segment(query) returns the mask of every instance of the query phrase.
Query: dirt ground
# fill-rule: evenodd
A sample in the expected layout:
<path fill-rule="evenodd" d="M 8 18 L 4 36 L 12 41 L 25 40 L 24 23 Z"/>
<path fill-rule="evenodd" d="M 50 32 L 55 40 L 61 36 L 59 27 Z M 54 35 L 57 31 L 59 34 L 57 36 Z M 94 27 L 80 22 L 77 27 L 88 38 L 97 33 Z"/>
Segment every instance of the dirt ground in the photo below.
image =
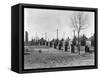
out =
<path fill-rule="evenodd" d="M 66 52 L 65 52 L 62 50 L 58 50 L 53 48 L 43 47 L 28 47 L 29 51 L 28 49 L 27 53 L 25 53 L 24 58 L 24 69 L 32 69 L 43 68 L 47 68 L 62 67 L 66 67 L 79 66 L 83 66 L 94 65 L 94 53 L 84 53 L 84 50 L 82 53 L 82 50 L 80 55 L 77 53 L 71 53 L 70 51 Z"/>

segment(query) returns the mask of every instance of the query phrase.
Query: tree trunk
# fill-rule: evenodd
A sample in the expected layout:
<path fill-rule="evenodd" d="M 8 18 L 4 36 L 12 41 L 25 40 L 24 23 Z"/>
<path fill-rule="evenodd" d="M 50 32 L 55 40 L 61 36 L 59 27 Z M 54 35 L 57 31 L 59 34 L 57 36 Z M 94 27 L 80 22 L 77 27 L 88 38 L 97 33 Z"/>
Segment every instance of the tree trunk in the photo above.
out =
<path fill-rule="evenodd" d="M 79 31 L 78 34 L 78 50 L 80 56 L 80 50 L 79 39 Z"/>

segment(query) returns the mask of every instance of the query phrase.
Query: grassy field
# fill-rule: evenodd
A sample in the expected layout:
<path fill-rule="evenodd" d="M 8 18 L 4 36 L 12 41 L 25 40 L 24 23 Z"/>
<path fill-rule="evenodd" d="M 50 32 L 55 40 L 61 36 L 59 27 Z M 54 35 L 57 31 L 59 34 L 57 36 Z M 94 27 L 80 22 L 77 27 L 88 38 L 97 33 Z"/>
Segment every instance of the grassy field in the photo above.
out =
<path fill-rule="evenodd" d="M 24 56 L 24 69 L 30 69 L 43 68 L 47 68 L 62 67 L 68 67 L 77 66 L 94 65 L 94 53 L 82 53 L 79 55 L 78 53 L 64 52 L 63 50 L 59 50 L 47 47 L 37 47 L 31 46 L 33 47 L 28 47 L 28 51 L 30 52 L 27 52 Z"/>

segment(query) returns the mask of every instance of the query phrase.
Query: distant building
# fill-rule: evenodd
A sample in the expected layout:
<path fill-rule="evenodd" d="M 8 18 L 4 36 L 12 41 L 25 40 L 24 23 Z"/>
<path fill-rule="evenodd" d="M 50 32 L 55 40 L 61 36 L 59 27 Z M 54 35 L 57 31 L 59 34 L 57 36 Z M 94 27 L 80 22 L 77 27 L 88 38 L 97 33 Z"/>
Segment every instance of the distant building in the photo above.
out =
<path fill-rule="evenodd" d="M 27 46 L 29 45 L 28 34 L 27 30 L 25 33 L 25 38 L 24 45 Z"/>
<path fill-rule="evenodd" d="M 25 42 L 28 43 L 28 32 L 26 30 L 25 35 Z"/>

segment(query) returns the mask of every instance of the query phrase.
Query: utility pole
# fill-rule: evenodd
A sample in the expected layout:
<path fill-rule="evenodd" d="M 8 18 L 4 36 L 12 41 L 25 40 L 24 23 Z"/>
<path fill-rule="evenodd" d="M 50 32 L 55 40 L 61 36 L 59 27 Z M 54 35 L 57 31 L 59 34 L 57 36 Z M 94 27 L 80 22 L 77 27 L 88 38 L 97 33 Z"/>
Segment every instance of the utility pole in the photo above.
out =
<path fill-rule="evenodd" d="M 45 32 L 45 40 L 47 40 L 47 32 Z"/>
<path fill-rule="evenodd" d="M 37 32 L 36 32 L 35 36 L 35 40 L 38 41 L 39 39 Z"/>
<path fill-rule="evenodd" d="M 58 39 L 58 27 L 57 29 L 57 41 Z"/>
<path fill-rule="evenodd" d="M 65 41 L 65 34 L 67 33 L 63 32 L 63 35 L 62 37 Z"/>

